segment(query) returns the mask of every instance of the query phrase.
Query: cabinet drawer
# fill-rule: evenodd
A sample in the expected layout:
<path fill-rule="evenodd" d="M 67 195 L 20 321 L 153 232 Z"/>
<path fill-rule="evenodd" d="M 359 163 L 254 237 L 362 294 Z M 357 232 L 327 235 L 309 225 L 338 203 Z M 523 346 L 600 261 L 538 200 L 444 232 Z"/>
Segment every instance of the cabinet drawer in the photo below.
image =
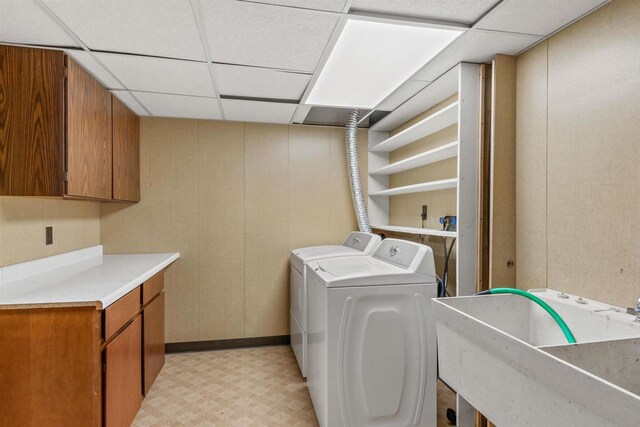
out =
<path fill-rule="evenodd" d="M 164 271 L 161 271 L 143 283 L 142 288 L 142 296 L 143 305 L 147 304 L 156 296 L 162 292 L 164 285 Z"/>
<path fill-rule="evenodd" d="M 121 298 L 104 310 L 104 337 L 106 341 L 111 337 L 140 311 L 140 287 L 138 287 Z"/>

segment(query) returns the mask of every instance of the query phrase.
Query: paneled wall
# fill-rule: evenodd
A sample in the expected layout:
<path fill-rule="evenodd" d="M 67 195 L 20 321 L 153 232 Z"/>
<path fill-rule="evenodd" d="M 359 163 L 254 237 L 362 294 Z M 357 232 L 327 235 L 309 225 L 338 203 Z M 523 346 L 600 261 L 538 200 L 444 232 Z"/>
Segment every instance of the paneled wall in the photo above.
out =
<path fill-rule="evenodd" d="M 640 297 L 640 167 L 640 48 L 640 3 L 636 0 L 616 0 L 555 35 L 546 42 L 519 56 L 517 63 L 517 152 L 516 156 L 517 282 L 519 288 L 548 287 L 600 300 L 620 306 L 629 306 Z"/>
<path fill-rule="evenodd" d="M 13 197 L 0 197 L 0 266 L 4 266 L 57 254 L 100 244 L 100 204 L 96 202 L 35 198 Z M 45 245 L 45 229 L 48 225 L 53 227 L 53 245 Z"/>
<path fill-rule="evenodd" d="M 232 122 L 147 118 L 141 120 L 141 202 L 137 204 L 103 204 L 101 208 L 101 237 L 107 253 L 123 253 L 179 251 L 182 256 L 166 273 L 166 337 L 168 342 L 226 339 L 288 334 L 288 265 L 290 248 L 314 245 L 340 243 L 348 233 L 357 227 L 353 211 L 347 173 L 343 128 L 256 124 Z M 362 171 L 366 173 L 367 131 L 360 131 Z"/>

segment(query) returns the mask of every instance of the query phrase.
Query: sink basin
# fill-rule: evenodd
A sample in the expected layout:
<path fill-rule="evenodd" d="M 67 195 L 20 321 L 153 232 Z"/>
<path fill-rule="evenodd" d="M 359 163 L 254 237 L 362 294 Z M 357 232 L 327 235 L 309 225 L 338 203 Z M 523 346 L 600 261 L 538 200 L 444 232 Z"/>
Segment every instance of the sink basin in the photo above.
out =
<path fill-rule="evenodd" d="M 437 324 L 439 376 L 477 409 L 498 426 L 638 426 L 640 414 L 640 323 L 620 308 L 548 289 L 530 290 L 555 309 L 568 325 L 578 344 L 567 344 L 566 338 L 550 315 L 532 301 L 517 295 L 497 295 L 434 299 L 433 306 Z"/>

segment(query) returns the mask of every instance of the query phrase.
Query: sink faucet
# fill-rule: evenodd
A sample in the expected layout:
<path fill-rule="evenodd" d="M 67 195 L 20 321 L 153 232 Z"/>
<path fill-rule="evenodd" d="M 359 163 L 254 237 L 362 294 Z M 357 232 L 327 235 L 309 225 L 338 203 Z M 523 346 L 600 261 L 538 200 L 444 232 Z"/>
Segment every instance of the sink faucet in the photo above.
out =
<path fill-rule="evenodd" d="M 627 311 L 628 314 L 635 315 L 636 317 L 636 322 L 640 322 L 640 300 L 639 298 L 637 304 L 635 308 L 628 308 Z"/>

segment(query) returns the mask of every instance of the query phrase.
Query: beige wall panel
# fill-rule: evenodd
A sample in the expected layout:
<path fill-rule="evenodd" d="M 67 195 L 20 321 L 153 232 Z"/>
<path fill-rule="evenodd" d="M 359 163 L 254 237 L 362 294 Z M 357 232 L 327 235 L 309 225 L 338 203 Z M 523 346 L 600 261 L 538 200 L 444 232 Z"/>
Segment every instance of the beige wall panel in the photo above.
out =
<path fill-rule="evenodd" d="M 330 202 L 331 198 L 330 181 L 330 161 L 331 129 L 322 127 L 289 126 L 289 166 L 288 189 L 289 193 L 288 232 L 290 249 L 302 247 L 322 245 L 331 243 L 331 217 Z"/>
<path fill-rule="evenodd" d="M 438 147 L 457 140 L 457 124 L 454 124 L 437 132 L 417 140 L 390 153 L 390 163 L 393 163 Z M 398 133 L 394 131 L 390 133 Z"/>
<path fill-rule="evenodd" d="M 422 205 L 430 206 L 431 202 L 431 197 L 433 192 L 425 192 L 423 193 L 418 193 L 395 196 L 392 197 L 390 201 L 390 223 L 394 225 L 398 225 L 414 227 L 421 227 L 422 222 L 420 215 Z M 425 221 L 425 226 L 427 225 L 427 221 Z"/>
<path fill-rule="evenodd" d="M 0 197 L 0 265 L 4 266 L 35 259 L 45 256 L 44 252 L 45 244 L 44 215 L 44 199 L 12 197 Z"/>
<path fill-rule="evenodd" d="M 640 145 L 637 140 L 640 133 L 640 24 L 640 1 L 622 0 L 613 2 L 549 39 L 548 58 L 549 93 L 548 120 L 548 286 L 620 306 L 630 306 L 640 295 L 640 223 L 636 220 L 640 209 Z"/>
<path fill-rule="evenodd" d="M 10 197 L 0 197 L 0 266 L 4 266 L 80 249 L 100 244 L 100 203 L 96 202 L 53 199 Z M 53 245 L 45 245 L 45 226 L 53 226 Z"/>
<path fill-rule="evenodd" d="M 390 186 L 394 187 L 415 184 L 429 181 L 433 181 L 456 178 L 457 174 L 457 158 L 450 158 L 438 162 L 394 174 L 390 176 Z"/>
<path fill-rule="evenodd" d="M 148 253 L 152 251 L 150 240 L 151 195 L 150 174 L 150 149 L 153 142 L 150 132 L 150 126 L 154 119 L 141 116 L 140 121 L 140 201 L 136 203 L 104 203 L 100 205 L 101 217 L 101 238 L 105 253 Z"/>
<path fill-rule="evenodd" d="M 351 187 L 348 173 L 345 134 L 345 128 L 327 128 L 331 131 L 330 154 L 330 185 L 331 199 L 330 206 L 331 216 L 330 233 L 331 237 L 330 244 L 341 244 L 350 232 L 358 230 L 358 224 L 355 216 L 351 192 Z M 358 129 L 358 153 L 361 182 L 364 194 L 366 195 L 368 183 L 367 171 L 368 153 L 368 136 L 367 129 Z"/>
<path fill-rule="evenodd" d="M 245 215 L 245 333 L 247 337 L 280 335 L 288 333 L 288 229 L 288 127 L 280 125 L 246 124 L 245 135 Z"/>
<path fill-rule="evenodd" d="M 49 256 L 71 251 L 76 248 L 76 204 L 83 202 L 58 199 L 60 200 L 47 200 L 44 204 L 44 227 L 53 226 L 53 244 L 44 246 L 44 252 L 45 256 Z"/>
<path fill-rule="evenodd" d="M 198 290 L 198 122 L 190 120 L 166 119 L 154 119 L 150 124 L 151 147 L 150 156 L 150 244 L 152 252 L 181 252 L 181 258 L 168 269 L 165 278 L 166 304 L 166 337 L 169 342 L 191 341 L 198 339 L 198 323 L 199 315 Z"/>
<path fill-rule="evenodd" d="M 101 236 L 107 253 L 122 253 L 180 251 L 183 257 L 167 271 L 166 336 L 168 342 L 223 339 L 288 334 L 288 266 L 290 245 L 309 245 L 325 243 L 340 243 L 348 233 L 356 228 L 347 173 L 343 129 L 326 127 L 292 127 L 224 122 L 150 118 L 142 118 L 141 123 L 141 201 L 136 204 L 101 204 Z M 367 132 L 360 130 L 361 175 L 366 178 Z M 306 236 L 302 222 L 313 218 L 313 225 L 308 227 L 316 236 Z M 289 210 L 289 186 L 293 203 Z M 290 216 L 299 223 L 289 223 Z M 317 197 L 308 189 L 316 189 Z M 294 163 L 293 168 L 289 175 L 289 165 Z"/>
<path fill-rule="evenodd" d="M 346 156 L 345 135 L 345 130 L 341 128 L 329 128 L 330 132 L 330 160 L 329 164 L 330 174 L 330 244 L 341 244 L 350 232 L 358 229 L 358 227 L 353 208 Z M 360 154 L 368 152 L 366 134 L 364 140 L 359 132 L 359 159 L 363 158 Z M 361 176 L 366 176 L 367 170 L 366 164 L 360 163 L 361 172 Z M 363 184 L 367 182 L 367 178 L 363 178 Z"/>
<path fill-rule="evenodd" d="M 199 124 L 199 191 L 198 195 L 199 215 L 199 248 L 198 252 L 199 278 L 198 305 L 199 305 L 198 340 L 210 340 L 240 338 L 244 337 L 245 297 L 244 281 L 245 251 L 244 233 L 245 221 L 244 203 L 245 199 L 244 186 L 244 124 L 239 122 L 203 121 Z M 261 215 L 261 210 L 248 213 L 249 221 Z"/>
<path fill-rule="evenodd" d="M 517 57 L 516 153 L 516 257 L 518 264 L 516 270 L 516 283 L 519 288 L 524 289 L 546 287 L 547 252 L 546 225 L 547 200 L 546 195 L 547 182 L 546 178 L 547 156 L 546 136 L 547 132 L 547 43 L 546 41 Z"/>
<path fill-rule="evenodd" d="M 445 216 L 453 216 L 457 214 L 457 204 L 456 200 L 457 190 L 455 189 L 449 189 L 431 192 L 431 199 L 430 201 L 431 205 L 428 205 L 428 214 L 429 218 L 424 224 L 429 228 L 441 229 L 442 225 L 439 221 L 440 217 Z M 413 214 L 419 217 L 420 211 L 420 207 L 419 206 L 417 211 Z"/>
<path fill-rule="evenodd" d="M 101 228 L 100 215 L 101 203 L 95 202 L 87 202 L 79 201 L 75 203 L 75 214 L 76 220 L 75 231 L 75 248 L 85 248 L 101 244 Z"/>
<path fill-rule="evenodd" d="M 361 185 L 364 196 L 368 191 L 368 129 L 358 129 L 358 151 L 360 174 Z M 345 147 L 344 161 L 346 162 L 346 145 Z M 345 137 L 344 130 L 343 130 L 343 137 Z M 367 198 L 365 196 L 365 204 Z M 354 218 L 355 220 L 355 213 Z M 347 177 L 348 180 L 348 174 Z"/>
<path fill-rule="evenodd" d="M 491 287 L 516 287 L 516 266 L 512 263 L 516 262 L 516 185 L 515 181 L 516 149 L 516 58 L 511 56 L 497 55 L 493 63 L 491 138 L 490 207 L 490 236 L 489 283 Z"/>

